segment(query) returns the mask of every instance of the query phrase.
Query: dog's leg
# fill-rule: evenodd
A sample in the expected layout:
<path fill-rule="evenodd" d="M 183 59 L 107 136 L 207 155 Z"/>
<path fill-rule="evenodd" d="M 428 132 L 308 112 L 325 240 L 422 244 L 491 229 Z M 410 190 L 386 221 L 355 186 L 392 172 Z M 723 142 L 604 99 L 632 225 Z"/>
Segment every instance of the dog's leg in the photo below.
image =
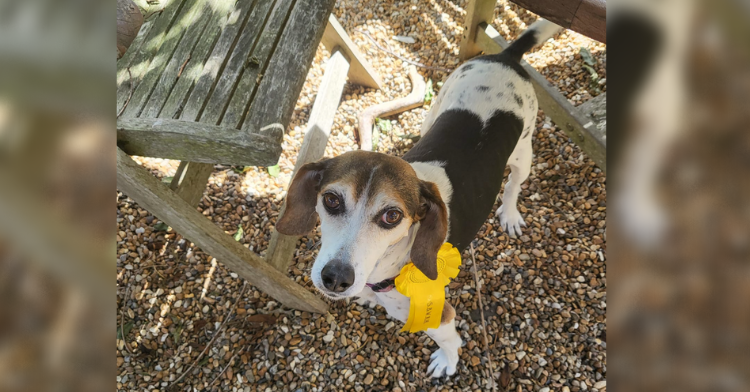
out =
<path fill-rule="evenodd" d="M 508 178 L 502 198 L 502 204 L 495 213 L 500 220 L 501 227 L 511 236 L 521 236 L 521 227 L 526 225 L 520 213 L 517 208 L 517 201 L 521 188 L 521 184 L 528 178 L 531 168 L 533 153 L 531 140 L 532 138 L 531 131 L 527 130 L 519 141 L 517 146 L 509 159 L 508 163 L 511 168 L 511 173 Z"/>
<path fill-rule="evenodd" d="M 435 379 L 444 375 L 451 376 L 456 372 L 456 367 L 459 359 L 458 348 L 462 346 L 462 341 L 455 327 L 455 311 L 450 304 L 446 303 L 443 315 L 443 320 L 439 328 L 435 329 L 429 329 L 425 332 L 437 343 L 440 348 L 431 355 L 431 361 L 426 374 Z M 446 313 L 449 313 L 450 319 L 446 320 Z"/>
<path fill-rule="evenodd" d="M 457 364 L 459 359 L 458 348 L 462 345 L 462 341 L 455 327 L 455 309 L 446 301 L 443 311 L 439 328 L 433 329 L 429 329 L 425 332 L 437 343 L 440 348 L 433 353 L 431 357 L 431 361 L 427 371 L 433 377 L 449 376 L 455 373 Z M 402 322 L 406 322 L 408 318 L 410 305 L 409 298 L 399 293 L 395 289 L 389 292 L 381 293 L 377 293 L 378 303 L 386 309 L 388 315 Z"/>

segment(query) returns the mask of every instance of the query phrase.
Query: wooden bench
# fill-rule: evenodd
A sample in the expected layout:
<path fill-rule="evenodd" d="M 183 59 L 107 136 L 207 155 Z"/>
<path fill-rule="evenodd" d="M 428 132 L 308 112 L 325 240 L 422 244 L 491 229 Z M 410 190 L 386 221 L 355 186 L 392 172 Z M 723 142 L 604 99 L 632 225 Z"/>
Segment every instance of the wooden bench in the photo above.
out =
<path fill-rule="evenodd" d="M 324 31 L 331 29 L 330 14 L 335 0 L 174 0 L 143 24 L 139 33 L 117 66 L 117 98 L 118 188 L 171 227 L 254 285 L 289 307 L 319 313 L 328 311 L 325 302 L 295 283 L 256 254 L 245 248 L 196 210 L 215 164 L 270 166 L 278 163 L 283 135 Z M 132 160 L 129 155 L 157 157 L 181 160 L 180 166 L 170 185 L 163 184 Z M 379 82 L 355 50 L 329 38 L 334 64 L 346 55 L 358 59 L 348 74 L 362 84 L 378 87 Z M 338 105 L 347 74 L 337 76 L 341 81 L 333 112 Z M 349 59 L 344 60 L 349 70 Z"/>

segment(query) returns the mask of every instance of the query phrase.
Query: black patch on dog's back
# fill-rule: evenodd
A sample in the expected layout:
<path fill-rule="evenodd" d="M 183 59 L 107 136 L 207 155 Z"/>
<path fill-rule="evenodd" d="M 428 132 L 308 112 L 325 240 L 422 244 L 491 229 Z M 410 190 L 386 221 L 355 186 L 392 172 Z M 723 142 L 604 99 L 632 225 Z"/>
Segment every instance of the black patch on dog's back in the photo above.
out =
<path fill-rule="evenodd" d="M 476 114 L 467 110 L 447 110 L 439 116 L 429 131 L 403 158 L 408 162 L 419 162 L 440 161 L 445 162 L 444 168 L 453 188 L 453 195 L 449 204 L 450 210 L 449 224 L 450 230 L 448 241 L 462 251 L 473 240 L 490 213 L 500 189 L 507 160 L 512 153 L 522 133 L 523 121 L 512 112 L 496 111 L 485 126 Z"/>

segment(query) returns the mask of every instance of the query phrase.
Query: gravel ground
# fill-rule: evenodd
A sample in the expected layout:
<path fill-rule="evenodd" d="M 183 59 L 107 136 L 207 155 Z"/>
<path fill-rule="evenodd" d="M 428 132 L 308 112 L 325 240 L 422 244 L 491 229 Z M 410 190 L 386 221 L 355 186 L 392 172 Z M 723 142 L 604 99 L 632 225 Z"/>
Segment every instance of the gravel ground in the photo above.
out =
<path fill-rule="evenodd" d="M 458 327 L 464 341 L 457 374 L 450 379 L 430 380 L 424 376 L 434 344 L 425 334 L 401 334 L 400 324 L 387 319 L 385 311 L 343 301 L 330 303 L 330 314 L 322 316 L 287 309 L 248 284 L 123 195 L 118 193 L 118 328 L 125 336 L 117 340 L 117 390 L 338 391 L 383 391 L 488 390 L 492 378 L 509 391 L 581 391 L 606 389 L 606 176 L 540 110 L 534 141 L 535 155 L 531 175 L 523 187 L 519 208 L 528 223 L 521 238 L 507 238 L 490 213 L 474 244 L 484 310 L 479 310 L 470 254 L 465 252 L 461 274 L 449 287 L 449 302 L 456 308 Z M 325 155 L 334 156 L 355 149 L 356 117 L 365 107 L 406 95 L 410 88 L 405 63 L 375 48 L 368 35 L 402 57 L 434 67 L 455 69 L 465 1 L 393 2 L 338 1 L 335 14 L 383 78 L 385 86 L 380 92 L 347 85 Z M 302 139 L 302 133 L 329 55 L 320 47 L 286 134 L 279 175 L 271 178 L 266 169 L 217 166 L 198 210 L 246 246 L 262 254 L 266 249 Z M 578 50 L 586 46 L 598 63 L 594 68 L 603 80 L 598 90 L 606 90 L 606 46 L 567 31 L 526 57 L 577 105 L 596 95 Z M 417 133 L 429 105 L 389 118 L 393 128 L 380 136 L 378 151 L 401 156 L 413 145 L 407 135 Z M 537 17 L 503 0 L 498 2 L 496 28 L 511 40 Z M 319 238 L 317 234 L 301 239 L 289 276 L 313 292 L 309 274 Z M 174 175 L 177 161 L 135 158 L 162 179 Z M 420 68 L 422 75 L 438 84 L 448 73 Z M 486 317 L 489 350 L 484 345 L 480 312 Z M 390 39 L 395 35 L 412 36 L 417 43 L 405 44 Z M 490 373 L 488 356 L 494 364 L 494 374 Z"/>

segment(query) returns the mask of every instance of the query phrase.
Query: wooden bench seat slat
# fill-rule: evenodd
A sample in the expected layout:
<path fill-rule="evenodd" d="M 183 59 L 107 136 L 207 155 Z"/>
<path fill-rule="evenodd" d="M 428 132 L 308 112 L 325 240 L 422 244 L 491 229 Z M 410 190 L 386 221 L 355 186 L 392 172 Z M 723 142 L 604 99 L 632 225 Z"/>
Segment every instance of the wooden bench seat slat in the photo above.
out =
<path fill-rule="evenodd" d="M 145 104 L 150 97 L 152 92 L 171 59 L 176 50 L 178 45 L 187 31 L 187 26 L 191 25 L 200 14 L 206 2 L 199 0 L 186 0 L 182 10 L 177 17 L 173 25 L 166 34 L 163 42 L 154 57 L 145 74 L 136 87 L 131 98 L 123 112 L 123 117 L 135 117 L 139 116 Z"/>
<path fill-rule="evenodd" d="M 127 71 L 127 69 L 131 64 L 133 60 L 140 51 L 144 44 L 155 22 L 155 18 L 153 17 L 145 21 L 142 25 L 138 33 L 129 48 L 121 58 L 117 62 L 117 78 L 118 92 L 122 83 L 130 76 Z"/>
<path fill-rule="evenodd" d="M 290 119 L 297 99 L 288 99 L 288 97 L 298 97 L 317 49 L 311 42 L 320 42 L 335 0 L 298 0 L 289 17 L 280 39 L 267 68 L 261 79 L 247 118 L 242 125 L 243 130 L 251 132 L 255 130 L 266 129 L 269 124 L 282 124 L 286 126 Z"/>
<path fill-rule="evenodd" d="M 230 55 L 236 41 L 244 26 L 247 19 L 250 15 L 250 11 L 254 8 L 254 2 L 250 1 L 241 1 L 236 3 L 236 7 L 230 14 L 225 26 L 211 52 L 210 56 L 205 62 L 190 94 L 183 106 L 182 111 L 177 113 L 180 119 L 197 121 L 212 90 Z"/>
<path fill-rule="evenodd" d="M 226 0 L 213 0 L 217 9 L 213 13 L 203 34 L 199 37 L 199 41 L 192 53 L 167 100 L 158 116 L 162 118 L 176 118 L 185 102 L 192 89 L 196 84 L 200 77 L 206 63 L 217 42 L 218 38 L 225 27 L 235 13 L 239 13 L 234 7 L 234 2 L 229 2 Z M 186 120 L 194 120 L 197 118 L 183 118 Z"/>
<path fill-rule="evenodd" d="M 272 16 L 269 20 L 269 13 L 274 2 L 273 0 L 259 0 L 252 12 L 218 81 L 201 116 L 199 121 L 215 124 L 219 123 L 234 91 L 240 77 L 243 73 L 258 67 L 263 67 L 265 62 L 263 58 L 258 57 L 254 51 L 255 47 L 261 39 L 260 33 L 267 21 L 271 23 L 279 22 Z M 286 1 L 279 1 L 277 5 Z"/>
<path fill-rule="evenodd" d="M 287 28 L 283 25 L 289 13 L 291 1 L 277 0 L 270 16 L 262 27 L 263 29 L 253 51 L 248 60 L 254 59 L 258 61 L 257 67 L 247 66 L 241 76 L 221 120 L 221 125 L 238 128 L 250 102 L 254 95 L 258 79 L 268 67 L 270 55 L 279 39 L 280 32 Z M 289 99 L 280 98 L 284 101 Z"/>
<path fill-rule="evenodd" d="M 118 62 L 117 99 L 117 113 L 120 113 L 123 107 L 131 98 L 150 65 L 156 54 L 159 50 L 167 34 L 169 28 L 177 16 L 179 11 L 182 7 L 182 1 L 172 1 L 153 19 L 149 18 L 143 25 L 147 25 L 147 30 L 140 31 L 130 48 Z"/>
<path fill-rule="evenodd" d="M 160 77 L 156 83 L 139 117 L 157 118 L 159 114 L 179 77 L 184 70 L 182 65 L 186 66 L 199 39 L 203 34 L 209 19 L 212 19 L 207 15 L 214 15 L 211 6 L 206 2 L 198 13 L 206 15 L 194 21 L 189 28 L 184 34 L 170 60 L 162 72 Z"/>

